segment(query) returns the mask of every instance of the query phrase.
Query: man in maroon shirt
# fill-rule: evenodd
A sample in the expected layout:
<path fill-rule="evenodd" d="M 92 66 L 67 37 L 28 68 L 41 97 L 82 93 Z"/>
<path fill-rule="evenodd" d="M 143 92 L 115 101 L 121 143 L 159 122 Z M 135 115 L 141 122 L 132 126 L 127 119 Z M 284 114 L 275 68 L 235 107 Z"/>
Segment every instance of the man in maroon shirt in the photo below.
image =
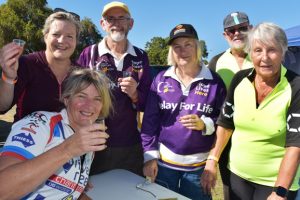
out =
<path fill-rule="evenodd" d="M 146 52 L 134 46 L 128 41 L 127 36 L 129 31 L 133 26 L 133 20 L 127 5 L 121 2 L 112 2 L 104 6 L 102 14 L 102 18 L 100 22 L 102 27 L 108 34 L 100 43 L 92 45 L 83 50 L 78 61 L 80 65 L 104 72 L 110 79 L 110 85 L 114 100 L 113 105 L 114 109 L 114 113 L 105 120 L 106 126 L 108 127 L 107 132 L 110 136 L 107 142 L 108 147 L 105 151 L 97 152 L 91 169 L 91 174 L 99 173 L 107 170 L 119 168 L 126 169 L 138 174 L 142 175 L 143 157 L 140 134 L 137 122 L 138 112 L 144 111 L 145 103 L 151 82 L 151 77 L 148 59 Z M 129 72 L 129 77 L 124 77 L 125 72 Z"/>

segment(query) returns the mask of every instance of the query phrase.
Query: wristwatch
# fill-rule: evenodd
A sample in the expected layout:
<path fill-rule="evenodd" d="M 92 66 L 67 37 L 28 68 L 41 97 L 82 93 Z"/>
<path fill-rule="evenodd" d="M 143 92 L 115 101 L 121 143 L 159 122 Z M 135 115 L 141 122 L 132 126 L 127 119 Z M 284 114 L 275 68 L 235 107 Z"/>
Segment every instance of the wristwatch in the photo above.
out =
<path fill-rule="evenodd" d="M 281 186 L 277 186 L 279 187 L 274 187 L 273 190 L 277 195 L 284 198 L 288 196 L 288 194 L 289 190 Z"/>

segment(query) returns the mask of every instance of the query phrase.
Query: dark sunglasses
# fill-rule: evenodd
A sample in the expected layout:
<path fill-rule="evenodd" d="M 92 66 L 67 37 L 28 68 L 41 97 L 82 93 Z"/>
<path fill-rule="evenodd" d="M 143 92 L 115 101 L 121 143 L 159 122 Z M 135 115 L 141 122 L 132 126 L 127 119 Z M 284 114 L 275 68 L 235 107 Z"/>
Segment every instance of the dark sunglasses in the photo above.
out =
<path fill-rule="evenodd" d="M 73 12 L 66 11 L 65 9 L 59 8 L 55 8 L 53 12 L 55 13 L 58 12 L 63 12 L 71 14 L 76 20 L 80 21 L 80 16 L 77 14 Z"/>
<path fill-rule="evenodd" d="M 226 34 L 227 33 L 231 33 L 230 34 L 234 35 L 236 31 L 240 32 L 244 32 L 248 31 L 248 26 L 241 26 L 243 27 L 233 28 L 225 29 Z"/>

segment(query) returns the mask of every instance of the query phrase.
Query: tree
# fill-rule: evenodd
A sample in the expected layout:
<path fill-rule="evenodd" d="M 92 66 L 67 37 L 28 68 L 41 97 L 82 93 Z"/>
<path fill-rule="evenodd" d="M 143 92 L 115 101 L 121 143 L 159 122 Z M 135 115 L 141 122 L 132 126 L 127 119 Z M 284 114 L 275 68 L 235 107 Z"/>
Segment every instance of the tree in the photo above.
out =
<path fill-rule="evenodd" d="M 200 40 L 199 43 L 200 41 L 200 45 L 202 53 L 202 58 L 207 58 L 208 54 L 207 48 L 206 44 L 204 40 Z"/>
<path fill-rule="evenodd" d="M 151 65 L 167 65 L 167 60 L 168 50 L 169 48 L 167 43 L 168 43 L 169 38 L 155 37 L 153 37 L 150 42 L 147 42 L 145 47 L 145 51 L 147 52 L 149 58 L 150 64 Z M 200 41 L 200 47 L 202 51 L 202 57 L 205 64 L 208 61 L 203 58 L 207 58 L 208 54 L 206 45 L 205 41 L 201 40 Z"/>
<path fill-rule="evenodd" d="M 7 3 L 0 6 L 0 48 L 4 45 L 10 42 L 15 38 L 19 38 L 26 41 L 26 46 L 25 53 L 27 53 L 35 51 L 39 51 L 45 49 L 42 31 L 46 18 L 54 11 L 47 7 L 47 0 L 7 0 Z M 74 54 L 73 53 L 73 58 L 76 58 L 85 46 L 101 41 L 102 37 L 97 28 L 91 21 L 90 19 L 86 18 L 81 21 L 82 27 L 82 33 L 81 33 L 78 45 Z"/>
<path fill-rule="evenodd" d="M 99 32 L 95 24 L 94 25 L 90 18 L 84 18 L 81 22 L 82 27 L 82 31 L 80 35 L 79 41 L 75 52 L 73 55 L 74 58 L 77 58 L 84 48 L 88 46 L 96 43 L 102 40 L 103 38 Z"/>
<path fill-rule="evenodd" d="M 145 51 L 147 52 L 149 58 L 150 64 L 151 65 L 167 65 L 168 46 L 167 41 L 168 43 L 168 38 L 157 37 L 153 37 L 150 42 L 147 42 L 145 47 Z"/>
<path fill-rule="evenodd" d="M 12 41 L 13 38 L 20 38 L 26 41 L 26 51 L 30 52 L 44 48 L 44 44 L 42 40 L 42 30 L 44 22 L 48 15 L 52 12 L 50 8 L 47 7 L 47 0 L 8 0 L 6 4 L 3 4 L 0 8 L 0 36 L 1 40 L 0 42 L 0 46 Z"/>

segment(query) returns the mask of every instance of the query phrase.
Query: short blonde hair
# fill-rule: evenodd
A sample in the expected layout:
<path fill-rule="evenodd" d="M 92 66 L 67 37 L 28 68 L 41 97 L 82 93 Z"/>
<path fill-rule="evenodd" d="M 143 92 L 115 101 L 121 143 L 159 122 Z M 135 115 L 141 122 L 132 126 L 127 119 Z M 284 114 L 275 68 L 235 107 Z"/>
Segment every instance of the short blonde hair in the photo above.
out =
<path fill-rule="evenodd" d="M 56 20 L 66 21 L 70 22 L 70 23 L 75 25 L 76 29 L 76 36 L 77 40 L 79 39 L 82 27 L 80 21 L 75 18 L 72 14 L 65 12 L 59 11 L 61 12 L 57 12 L 53 13 L 46 19 L 42 32 L 44 36 L 49 33 L 51 24 Z"/>
<path fill-rule="evenodd" d="M 112 107 L 111 94 L 109 88 L 109 79 L 102 72 L 89 69 L 85 69 L 75 68 L 70 74 L 63 84 L 63 89 L 62 94 L 60 99 L 63 103 L 65 98 L 71 98 L 75 95 L 81 91 L 85 89 L 92 84 L 93 84 L 101 97 L 103 106 L 99 117 L 107 117 L 109 114 Z"/>
<path fill-rule="evenodd" d="M 168 55 L 167 57 L 167 61 L 168 65 L 172 66 L 176 66 L 176 64 L 173 54 L 173 50 L 172 43 L 169 47 Z M 198 64 L 199 63 L 201 62 L 202 54 L 201 46 L 200 41 L 199 41 L 196 39 L 194 39 L 194 41 L 196 45 L 196 50 Z"/>

